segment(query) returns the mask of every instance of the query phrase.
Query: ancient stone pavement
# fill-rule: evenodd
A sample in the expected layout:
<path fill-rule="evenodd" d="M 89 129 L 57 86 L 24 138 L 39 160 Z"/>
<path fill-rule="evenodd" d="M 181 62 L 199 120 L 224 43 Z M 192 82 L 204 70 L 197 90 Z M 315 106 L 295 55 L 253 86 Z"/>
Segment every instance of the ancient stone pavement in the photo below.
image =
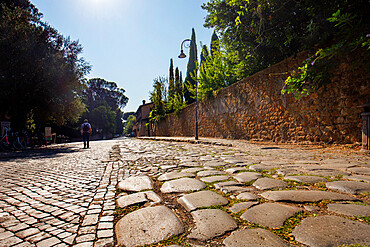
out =
<path fill-rule="evenodd" d="M 47 149 L 22 153 L 11 157 L 0 159 L 0 246 L 103 246 L 108 243 L 114 243 L 113 223 L 115 208 L 115 190 L 120 172 L 124 171 L 122 162 L 110 155 L 112 148 L 116 141 L 102 141 L 91 143 L 91 149 L 81 149 L 82 143 L 68 144 Z"/>
<path fill-rule="evenodd" d="M 370 167 L 369 156 L 363 153 L 351 153 L 296 146 L 256 145 L 238 141 L 206 140 L 199 143 L 156 141 L 144 139 L 121 139 L 112 141 L 94 142 L 91 150 L 80 150 L 80 144 L 68 144 L 50 153 L 42 153 L 21 158 L 9 158 L 0 162 L 0 246 L 173 246 L 334 246 L 356 244 L 365 245 L 370 243 L 369 207 L 370 177 Z"/>

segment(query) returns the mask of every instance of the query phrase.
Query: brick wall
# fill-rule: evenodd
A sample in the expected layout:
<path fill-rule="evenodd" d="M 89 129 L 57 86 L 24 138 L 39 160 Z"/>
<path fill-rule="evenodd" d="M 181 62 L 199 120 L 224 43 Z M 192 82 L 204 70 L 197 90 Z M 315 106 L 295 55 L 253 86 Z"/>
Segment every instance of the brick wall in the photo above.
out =
<path fill-rule="evenodd" d="M 307 53 L 301 53 L 295 58 L 288 59 L 238 82 L 220 91 L 216 98 L 203 102 L 198 102 L 198 114 L 199 136 L 220 138 L 273 141 L 277 142 L 306 143 L 332 142 L 339 143 L 352 143 L 361 141 L 361 114 L 363 110 L 357 106 L 370 101 L 369 76 L 361 66 L 354 67 L 349 61 L 344 61 L 334 72 L 333 83 L 306 97 L 296 100 L 293 95 L 280 95 L 287 76 L 286 72 L 295 69 L 300 62 L 307 58 Z M 166 119 L 156 124 L 153 134 L 157 136 L 194 136 L 195 122 L 195 103 L 183 109 L 180 115 L 171 114 Z"/>

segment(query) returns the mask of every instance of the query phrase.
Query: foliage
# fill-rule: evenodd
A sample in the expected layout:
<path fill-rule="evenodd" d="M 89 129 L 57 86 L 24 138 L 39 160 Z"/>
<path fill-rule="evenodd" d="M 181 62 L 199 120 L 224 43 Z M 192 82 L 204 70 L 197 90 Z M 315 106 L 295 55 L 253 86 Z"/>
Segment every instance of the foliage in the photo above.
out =
<path fill-rule="evenodd" d="M 303 66 L 298 68 L 298 71 L 293 71 L 291 75 L 286 79 L 284 88 L 282 90 L 282 94 L 289 93 L 294 93 L 296 98 L 307 95 L 312 91 L 328 84 L 331 82 L 331 71 L 341 63 L 340 58 L 351 57 L 353 52 L 354 51 L 361 47 L 365 47 L 364 53 L 368 53 L 370 48 L 370 35 L 365 33 L 362 29 L 361 20 L 356 19 L 353 14 L 345 13 L 341 14 L 340 9 L 327 19 L 331 22 L 336 23 L 335 26 L 339 28 L 337 32 L 337 41 L 330 46 L 320 49 L 312 56 L 303 62 Z M 355 59 L 355 63 L 362 63 L 366 64 L 365 68 L 370 68 L 370 63 L 369 59 Z"/>
<path fill-rule="evenodd" d="M 130 115 L 128 118 L 126 123 L 125 126 L 123 134 L 126 135 L 130 134 L 132 131 L 132 129 L 136 122 L 136 118 L 135 115 Z"/>
<path fill-rule="evenodd" d="M 107 134 L 122 134 L 123 130 L 123 114 L 121 109 L 125 106 L 129 99 L 125 95 L 125 89 L 119 88 L 115 82 L 109 82 L 103 79 L 99 78 L 94 78 L 89 80 L 86 84 L 86 88 L 83 93 L 84 98 L 84 102 L 87 107 L 87 112 L 83 114 L 82 118 L 88 118 L 91 122 L 93 129 L 102 129 L 102 133 Z"/>
<path fill-rule="evenodd" d="M 125 112 L 122 117 L 123 120 L 127 121 L 129 117 L 129 116 L 134 115 L 135 115 L 135 112 Z"/>
<path fill-rule="evenodd" d="M 190 46 L 189 58 L 187 68 L 187 72 L 184 85 L 184 93 L 185 101 L 189 104 L 193 103 L 195 101 L 194 98 L 194 94 L 189 91 L 189 88 L 191 88 L 195 87 L 196 82 L 193 75 L 197 75 L 197 52 L 196 37 L 194 28 L 193 27 L 192 32 Z"/>
<path fill-rule="evenodd" d="M 175 82 L 174 73 L 173 60 L 171 57 L 170 61 L 169 76 L 169 82 L 168 93 L 169 93 L 168 97 L 169 99 L 173 99 L 175 94 Z"/>
<path fill-rule="evenodd" d="M 235 52 L 228 52 L 225 48 L 221 47 L 218 41 L 217 35 L 215 33 L 212 37 L 211 50 L 211 54 L 210 56 L 206 46 L 203 46 L 201 57 L 201 63 L 199 67 L 199 72 L 197 76 L 198 86 L 198 98 L 203 100 L 215 97 L 218 91 L 223 88 L 228 86 L 243 78 L 240 72 L 240 63 L 238 60 Z M 195 93 L 195 88 L 191 88 L 191 91 Z"/>
<path fill-rule="evenodd" d="M 151 113 L 150 111 L 149 117 L 150 121 L 155 122 L 157 122 L 165 118 L 165 102 L 167 98 L 166 94 L 167 90 L 166 89 L 167 79 L 163 77 L 159 77 L 155 79 L 154 78 L 153 90 L 150 94 L 150 99 L 153 103 L 153 107 Z"/>
<path fill-rule="evenodd" d="M 80 98 L 81 94 L 83 78 L 91 67 L 79 55 L 82 51 L 82 47 L 77 41 L 73 41 L 60 35 L 57 31 L 45 23 L 41 21 L 42 14 L 38 12 L 37 8 L 27 0 L 17 1 L 11 0 L 9 1 L 1 1 L 0 6 L 0 81 L 1 88 L 0 93 L 0 109 L 1 119 L 5 114 L 11 118 L 13 128 L 25 128 L 26 124 L 30 129 L 40 128 L 47 123 L 61 126 L 69 122 L 72 123 L 78 120 L 85 107 Z"/>
<path fill-rule="evenodd" d="M 227 48 L 227 52 L 233 53 L 241 63 L 237 63 L 245 77 L 257 72 L 301 51 L 319 47 L 324 47 L 302 66 L 297 74 L 299 78 L 287 82 L 288 86 L 288 92 L 296 91 L 300 94 L 304 94 L 327 83 L 329 66 L 335 59 L 336 55 L 343 51 L 352 52 L 354 48 L 362 47 L 369 48 L 369 41 L 367 36 L 369 28 L 369 20 L 368 15 L 369 1 L 365 0 L 298 1 L 286 0 L 211 0 L 207 3 L 203 4 L 202 8 L 208 11 L 205 26 L 214 28 L 221 37 L 221 43 Z M 312 85 L 302 85 L 302 81 L 308 79 L 315 78 Z M 310 72 L 305 74 L 304 70 Z"/>
<path fill-rule="evenodd" d="M 180 72 L 178 67 L 176 67 L 175 72 L 175 94 L 179 102 L 183 103 L 183 85 L 181 72 Z"/>

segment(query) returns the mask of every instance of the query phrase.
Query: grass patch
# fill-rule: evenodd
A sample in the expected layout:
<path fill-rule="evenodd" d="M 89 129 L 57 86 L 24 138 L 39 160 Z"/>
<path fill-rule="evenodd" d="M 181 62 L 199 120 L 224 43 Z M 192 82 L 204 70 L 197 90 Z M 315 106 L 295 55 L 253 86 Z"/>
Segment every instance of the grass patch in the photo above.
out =
<path fill-rule="evenodd" d="M 139 247 L 161 247 L 173 245 L 178 245 L 187 247 L 191 247 L 192 246 L 186 243 L 185 244 L 186 236 L 188 234 L 184 233 L 183 234 L 170 237 L 171 238 L 158 242 L 160 243 L 156 243 L 148 245 L 143 245 Z"/>
<path fill-rule="evenodd" d="M 275 233 L 275 234 L 289 242 L 295 242 L 294 236 L 291 235 L 292 232 L 294 228 L 300 224 L 303 219 L 310 216 L 308 213 L 302 211 L 297 213 L 293 216 L 294 217 L 289 218 L 285 221 L 283 226 L 279 228 L 271 230 Z"/>
<path fill-rule="evenodd" d="M 131 206 L 126 207 L 124 208 L 116 207 L 115 211 L 117 216 L 123 216 L 135 211 L 141 208 L 142 208 L 145 203 L 144 202 L 142 203 Z"/>
<path fill-rule="evenodd" d="M 322 191 L 327 191 L 328 189 L 326 186 L 326 182 L 317 182 L 319 183 L 315 183 L 313 186 L 314 188 Z"/>
<path fill-rule="evenodd" d="M 370 224 L 370 216 L 352 216 L 354 217 L 350 217 L 350 219 L 361 222 L 367 222 L 365 223 Z"/>
<path fill-rule="evenodd" d="M 298 189 L 295 187 L 300 186 L 309 186 L 309 184 L 301 182 L 290 180 L 285 181 L 288 182 L 288 189 L 292 189 L 290 190 L 295 189 L 293 190 Z"/>
<path fill-rule="evenodd" d="M 327 205 L 331 203 L 334 203 L 334 201 L 330 200 L 323 200 L 319 202 L 318 202 L 317 206 L 324 208 L 327 208 Z"/>

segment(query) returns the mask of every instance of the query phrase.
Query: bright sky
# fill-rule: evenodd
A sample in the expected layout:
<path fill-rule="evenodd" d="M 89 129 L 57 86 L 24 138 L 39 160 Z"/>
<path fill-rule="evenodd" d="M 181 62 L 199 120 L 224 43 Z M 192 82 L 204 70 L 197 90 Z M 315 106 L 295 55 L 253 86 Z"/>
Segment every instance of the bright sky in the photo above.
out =
<path fill-rule="evenodd" d="M 93 66 L 88 78 L 93 78 L 97 77 L 116 82 L 120 88 L 124 88 L 129 101 L 124 110 L 125 112 L 136 111 L 142 100 L 149 101 L 149 91 L 152 91 L 153 79 L 159 76 L 168 76 L 169 70 L 170 58 L 174 58 L 174 67 L 179 67 L 185 78 L 187 59 L 178 59 L 181 42 L 186 39 L 191 37 L 191 29 L 195 28 L 198 51 L 198 58 L 200 53 L 200 42 L 209 46 L 213 30 L 202 27 L 207 12 L 200 7 L 208 0 L 30 0 L 39 10 L 44 15 L 43 20 L 55 28 L 65 37 L 69 36 L 74 40 L 78 40 L 84 49 L 82 56 Z M 188 55 L 189 49 L 183 51 Z"/>

